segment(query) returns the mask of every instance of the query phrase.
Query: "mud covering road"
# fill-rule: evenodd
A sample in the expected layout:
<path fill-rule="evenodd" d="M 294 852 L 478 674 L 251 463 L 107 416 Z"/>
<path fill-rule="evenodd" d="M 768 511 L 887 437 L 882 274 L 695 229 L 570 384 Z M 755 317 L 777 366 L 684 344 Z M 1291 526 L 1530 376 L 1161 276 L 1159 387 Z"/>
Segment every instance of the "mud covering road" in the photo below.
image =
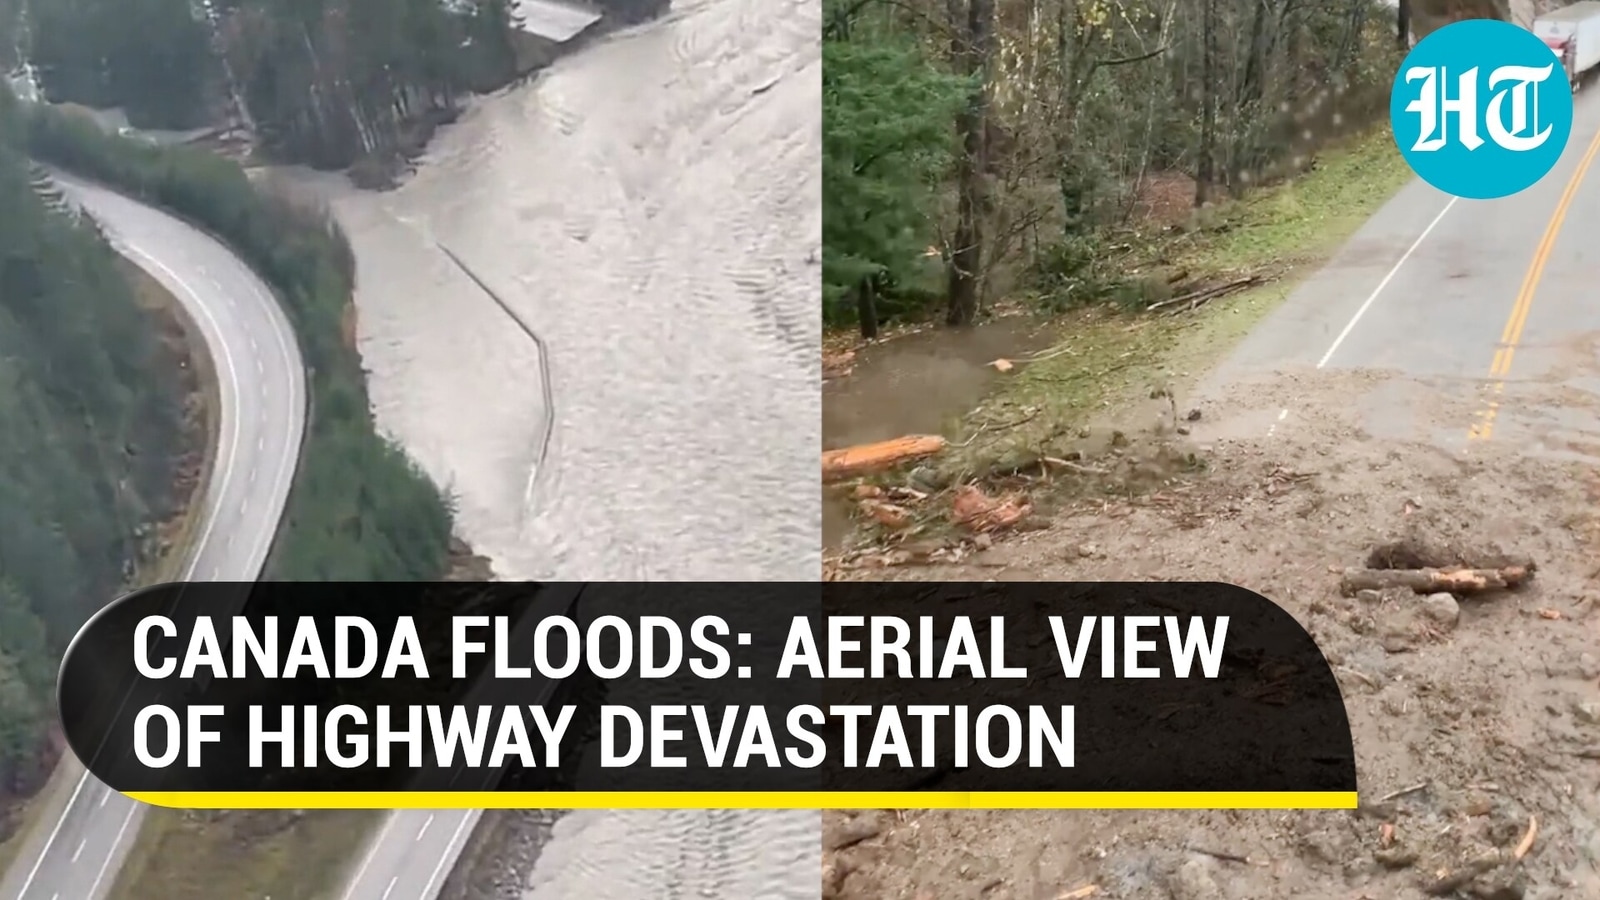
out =
<path fill-rule="evenodd" d="M 815 484 L 820 428 L 820 0 L 680 0 L 665 19 L 606 39 L 522 85 L 480 100 L 458 123 L 439 132 L 413 179 L 390 194 L 357 192 L 340 177 L 298 171 L 273 173 L 327 197 L 352 240 L 358 263 L 358 336 L 380 425 L 457 497 L 461 535 L 507 579 L 620 580 L 816 580 L 820 573 L 820 496 Z M 495 877 L 469 891 L 474 897 L 516 898 L 531 878 L 530 897 L 814 898 L 818 892 L 816 812 L 586 811 L 564 816 L 552 829 L 537 812 L 526 816 L 530 837 L 507 840 L 520 856 L 539 858 L 530 876 Z M 437 239 L 499 291 L 546 343 L 554 417 L 542 404 L 541 360 L 513 322 L 431 245 Z M 535 449 L 553 421 L 549 455 L 535 478 Z"/>
<path fill-rule="evenodd" d="M 1573 136 L 1557 169 L 1529 191 L 1500 201 L 1455 203 L 1419 182 L 1402 190 L 1217 369 L 1168 404 L 1122 410 L 1085 436 L 1040 451 L 1106 473 L 1078 477 L 1049 495 L 1037 483 L 1020 485 L 1057 505 L 1044 528 L 993 543 L 968 542 L 961 563 L 846 572 L 846 577 L 1018 581 L 1222 580 L 1251 587 L 1288 609 L 1315 636 L 1340 679 L 1355 741 L 1362 802 L 1359 812 L 1187 812 L 947 811 L 825 816 L 825 900 L 970 897 L 1003 900 L 1090 896 L 1112 900 L 1421 900 L 1426 897 L 1543 900 L 1600 897 L 1600 433 L 1600 314 L 1594 302 L 1592 237 L 1600 220 L 1600 175 L 1578 180 L 1600 149 L 1600 100 L 1580 94 Z M 1536 580 L 1520 591 L 1475 597 L 1369 591 L 1342 597 L 1335 568 L 1368 565 L 1374 549 L 1403 542 L 1414 564 L 1456 564 L 1525 553 L 1540 566 Z"/>

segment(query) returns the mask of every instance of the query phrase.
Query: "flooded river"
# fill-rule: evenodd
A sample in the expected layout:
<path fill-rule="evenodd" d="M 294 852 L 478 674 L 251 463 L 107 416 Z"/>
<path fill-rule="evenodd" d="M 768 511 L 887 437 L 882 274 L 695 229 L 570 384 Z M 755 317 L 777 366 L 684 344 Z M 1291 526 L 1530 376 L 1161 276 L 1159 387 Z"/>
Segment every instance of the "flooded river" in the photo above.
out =
<path fill-rule="evenodd" d="M 535 81 L 478 101 L 457 124 L 440 131 L 415 177 L 393 193 L 357 192 L 339 176 L 296 173 L 316 182 L 351 235 L 358 259 L 359 336 L 381 427 L 399 438 L 430 474 L 456 494 L 462 533 L 507 579 L 812 580 L 820 576 L 818 466 L 819 429 L 820 85 L 820 0 L 681 0 L 666 19 L 620 34 L 559 63 Z M 554 413 L 549 456 L 532 479 L 546 415 L 537 350 L 506 315 L 432 245 L 446 245 L 495 288 L 546 342 Z"/>
<path fill-rule="evenodd" d="M 358 254 L 359 339 L 379 420 L 457 500 L 461 533 L 508 579 L 815 580 L 820 577 L 818 459 L 820 440 L 819 301 L 820 215 L 820 0 L 680 0 L 666 19 L 610 38 L 556 65 L 534 82 L 484 99 L 436 139 L 415 177 L 395 192 L 357 192 L 336 176 L 290 173 L 329 197 Z M 811 898 L 818 892 L 819 816 L 814 812 L 583 812 L 564 817 L 532 876 L 530 897 Z M 437 239 L 492 285 L 545 341 L 551 357 L 545 361 L 512 321 L 432 246 Z M 553 422 L 548 458 L 535 474 L 536 448 Z M 544 407 L 542 373 L 548 368 L 554 413 Z"/>

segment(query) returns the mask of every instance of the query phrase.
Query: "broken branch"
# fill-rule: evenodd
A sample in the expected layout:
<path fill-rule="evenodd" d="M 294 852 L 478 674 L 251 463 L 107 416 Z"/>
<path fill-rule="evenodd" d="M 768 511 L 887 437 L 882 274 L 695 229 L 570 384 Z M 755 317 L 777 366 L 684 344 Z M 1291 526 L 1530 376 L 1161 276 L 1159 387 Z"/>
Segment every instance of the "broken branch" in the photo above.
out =
<path fill-rule="evenodd" d="M 1467 594 L 1496 590 L 1517 588 L 1532 576 L 1532 566 L 1509 566 L 1497 569 L 1448 568 L 1392 569 L 1345 569 L 1341 579 L 1341 590 L 1345 596 L 1352 596 L 1360 590 L 1380 590 L 1394 588 L 1407 588 L 1418 594 L 1427 594 L 1443 592 Z"/>
<path fill-rule="evenodd" d="M 912 435 L 874 443 L 849 447 L 825 452 L 822 458 L 822 476 L 824 481 L 832 481 L 883 470 L 906 462 L 931 456 L 943 450 L 947 443 L 945 438 L 935 435 Z"/>

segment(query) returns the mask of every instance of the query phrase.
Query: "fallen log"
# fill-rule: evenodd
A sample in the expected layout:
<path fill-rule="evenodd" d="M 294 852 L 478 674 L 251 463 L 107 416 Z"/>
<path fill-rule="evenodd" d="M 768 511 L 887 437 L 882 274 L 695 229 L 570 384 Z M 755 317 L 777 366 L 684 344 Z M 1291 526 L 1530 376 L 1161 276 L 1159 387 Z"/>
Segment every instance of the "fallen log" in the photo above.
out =
<path fill-rule="evenodd" d="M 849 447 L 825 452 L 822 458 L 822 477 L 825 482 L 876 472 L 907 462 L 931 456 L 943 450 L 947 443 L 945 437 L 934 435 L 912 435 L 874 443 Z"/>
<path fill-rule="evenodd" d="M 1499 568 L 1464 568 L 1375 569 L 1353 568 L 1344 570 L 1341 580 L 1341 592 L 1348 597 L 1361 590 L 1380 590 L 1394 588 L 1407 588 L 1418 594 L 1445 592 L 1463 594 L 1479 593 L 1492 590 L 1515 589 L 1532 577 L 1535 567 L 1518 565 Z"/>

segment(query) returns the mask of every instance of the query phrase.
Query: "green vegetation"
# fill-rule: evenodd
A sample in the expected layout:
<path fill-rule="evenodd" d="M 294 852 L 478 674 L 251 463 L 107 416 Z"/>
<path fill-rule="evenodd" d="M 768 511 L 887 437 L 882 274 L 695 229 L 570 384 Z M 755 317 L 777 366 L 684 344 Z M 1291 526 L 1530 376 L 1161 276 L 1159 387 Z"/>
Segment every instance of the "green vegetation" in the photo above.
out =
<path fill-rule="evenodd" d="M 383 820 L 383 810 L 253 811 L 185 811 L 152 809 L 110 891 L 110 900 L 215 900 L 219 898 L 272 898 L 276 900 L 327 900 L 338 895 L 339 883 L 359 857 L 363 843 Z"/>
<path fill-rule="evenodd" d="M 207 104 L 206 85 L 216 75 L 207 30 L 192 14 L 189 0 L 51 0 L 31 5 L 31 45 L 27 50 L 46 88 L 60 99 L 94 107 L 123 107 L 131 123 L 137 127 L 184 129 L 203 124 Z"/>
<path fill-rule="evenodd" d="M 868 291 L 892 291 L 881 304 L 880 315 L 891 316 L 905 308 L 894 288 L 927 284 L 933 268 L 925 254 L 930 235 L 933 190 L 954 157 L 953 136 L 948 124 L 961 102 L 966 82 L 938 71 L 911 37 L 890 32 L 869 43 L 831 39 L 824 44 L 823 99 L 826 122 L 823 169 L 824 238 L 823 279 L 825 320 L 833 323 L 853 321 Z"/>
<path fill-rule="evenodd" d="M 884 321 L 916 319 L 941 310 L 950 325 L 970 325 L 988 305 L 1028 297 L 1057 312 L 1108 302 L 1135 309 L 1177 290 L 1204 287 L 1217 270 L 1180 272 L 1167 239 L 1173 231 L 1208 231 L 1261 188 L 1306 174 L 1322 148 L 1361 132 L 1384 115 L 1397 54 L 1395 12 L 1372 0 L 1333 4 L 1266 0 L 1157 0 L 1058 2 L 1038 6 L 999 0 L 900 3 L 889 0 L 827 0 L 824 33 L 824 316 L 832 326 L 855 326 L 870 338 Z M 1289 230 L 1317 230 L 1321 223 L 1287 210 L 1281 219 Z"/>
<path fill-rule="evenodd" d="M 29 164 L 20 151 L 23 125 L 11 95 L 0 89 L 0 263 L 0 808 L 42 786 L 55 761 L 46 737 L 56 719 L 52 699 L 57 659 L 88 615 L 121 591 L 152 548 L 154 524 L 172 516 L 184 500 L 173 487 L 183 450 L 182 423 L 183 386 L 175 359 L 161 345 L 159 329 L 140 306 L 111 249 L 90 229 L 44 203 L 34 189 Z"/>
<path fill-rule="evenodd" d="M 551 43 L 513 29 L 508 0 L 214 0 L 203 7 L 188 0 L 31 0 L 26 28 L 13 27 L 19 0 L 0 0 L 0 35 L 16 34 L 0 54 L 33 61 L 46 96 L 53 102 L 71 102 L 98 109 L 121 107 L 135 128 L 186 129 L 215 125 L 253 126 L 261 150 L 280 160 L 333 169 L 369 162 L 361 171 L 382 178 L 399 159 L 418 151 L 434 127 L 455 117 L 462 97 L 504 86 L 533 64 L 553 57 Z M 621 24 L 663 11 L 666 0 L 602 0 L 600 7 Z"/>
<path fill-rule="evenodd" d="M 1059 343 L 1007 378 L 1004 390 L 964 423 L 971 436 L 939 463 L 946 477 L 982 476 L 1026 464 L 1043 456 L 1069 456 L 1082 430 L 1109 408 L 1119 410 L 1148 397 L 1153 386 L 1180 391 L 1215 364 L 1338 248 L 1402 186 L 1415 177 L 1394 148 L 1387 130 L 1354 139 L 1324 152 L 1316 169 L 1297 180 L 1254 193 L 1245 201 L 1222 208 L 1209 228 L 1173 236 L 1164 246 L 1177 264 L 1194 271 L 1270 271 L 1275 278 L 1265 285 L 1213 301 L 1192 315 L 1128 316 L 1115 307 L 1091 306 L 1075 310 L 1062 318 Z"/>
<path fill-rule="evenodd" d="M 358 353 L 345 341 L 344 320 L 351 303 L 354 264 L 347 242 L 324 212 L 313 212 L 257 190 L 236 164 L 198 149 L 154 147 L 105 134 L 89 122 L 47 107 L 33 109 L 26 135 L 31 154 L 172 211 L 211 231 L 249 263 L 275 290 L 295 328 L 308 369 L 311 419 L 288 509 L 264 577 L 268 580 L 315 581 L 424 581 L 440 579 L 446 571 L 452 514 L 446 499 L 395 444 L 376 433 Z"/>
<path fill-rule="evenodd" d="M 508 81 L 514 67 L 506 0 L 475 0 L 454 10 L 435 0 L 219 0 L 201 17 L 190 0 L 36 0 L 24 53 L 37 67 L 42 87 L 50 99 L 98 108 L 122 107 L 135 127 L 185 129 L 216 123 L 243 103 L 269 151 L 314 165 L 343 166 L 366 154 L 397 150 L 409 140 L 408 129 L 448 115 L 462 92 Z"/>

